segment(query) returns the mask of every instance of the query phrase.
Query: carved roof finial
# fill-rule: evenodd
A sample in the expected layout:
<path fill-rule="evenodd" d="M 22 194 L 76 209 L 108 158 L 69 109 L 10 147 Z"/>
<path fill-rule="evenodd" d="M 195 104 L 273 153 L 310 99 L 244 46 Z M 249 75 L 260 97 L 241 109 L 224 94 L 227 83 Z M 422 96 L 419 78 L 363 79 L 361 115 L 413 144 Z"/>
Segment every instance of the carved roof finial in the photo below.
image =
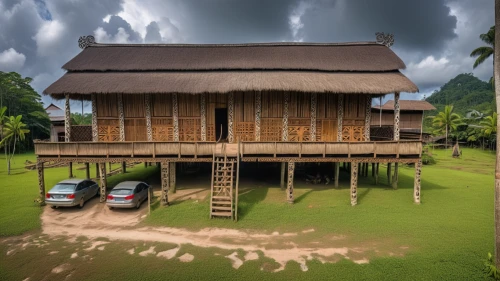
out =
<path fill-rule="evenodd" d="M 93 44 L 95 44 L 95 40 L 94 36 L 90 35 L 86 36 L 80 36 L 78 40 L 78 44 L 81 49 L 84 49 Z"/>
<path fill-rule="evenodd" d="M 392 34 L 386 34 L 383 32 L 377 32 L 376 35 L 376 42 L 383 45 L 390 47 L 394 44 L 394 35 Z"/>

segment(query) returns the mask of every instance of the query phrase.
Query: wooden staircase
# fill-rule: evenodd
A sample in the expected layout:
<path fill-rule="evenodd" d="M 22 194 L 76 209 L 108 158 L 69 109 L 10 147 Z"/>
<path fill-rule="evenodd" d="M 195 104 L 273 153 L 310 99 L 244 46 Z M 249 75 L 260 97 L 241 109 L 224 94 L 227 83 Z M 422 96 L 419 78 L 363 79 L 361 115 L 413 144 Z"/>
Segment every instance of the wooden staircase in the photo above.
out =
<path fill-rule="evenodd" d="M 210 218 L 217 217 L 231 218 L 233 220 L 237 220 L 237 211 L 238 178 L 239 160 L 237 150 L 227 144 L 221 143 L 223 144 L 217 144 L 213 158 L 211 191 Z"/>

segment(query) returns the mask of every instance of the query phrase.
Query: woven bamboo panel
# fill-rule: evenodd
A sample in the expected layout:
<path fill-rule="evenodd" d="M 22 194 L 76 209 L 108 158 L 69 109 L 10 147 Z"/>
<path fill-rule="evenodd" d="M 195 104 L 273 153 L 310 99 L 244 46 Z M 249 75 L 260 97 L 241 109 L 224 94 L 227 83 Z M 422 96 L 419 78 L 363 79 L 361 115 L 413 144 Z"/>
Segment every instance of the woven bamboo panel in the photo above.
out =
<path fill-rule="evenodd" d="M 145 117 L 145 102 L 144 95 L 127 94 L 123 94 L 123 104 L 124 114 L 125 118 L 132 118 Z"/>
<path fill-rule="evenodd" d="M 364 126 L 343 126 L 342 129 L 342 141 L 345 142 L 355 142 L 364 141 L 364 137 L 363 134 L 364 130 Z"/>
<path fill-rule="evenodd" d="M 115 119 L 98 119 L 98 137 L 99 141 L 120 141 L 120 136 L 119 121 Z"/>
<path fill-rule="evenodd" d="M 71 135 L 70 140 L 73 141 L 92 141 L 92 126 L 90 125 L 73 125 L 75 126 L 71 126 Z"/>
<path fill-rule="evenodd" d="M 311 98 L 311 97 L 310 93 L 296 93 L 292 92 L 291 94 L 290 92 L 289 111 L 289 117 L 304 118 L 309 118 L 310 116 L 311 102 L 310 104 Z"/>
<path fill-rule="evenodd" d="M 180 118 L 179 121 L 179 140 L 182 141 L 200 141 L 201 139 L 201 122 L 200 118 Z"/>
<path fill-rule="evenodd" d="M 337 134 L 338 120 L 334 119 L 325 119 L 323 120 L 317 120 L 317 133 L 316 131 L 317 136 L 316 140 L 319 141 L 337 141 Z"/>
<path fill-rule="evenodd" d="M 139 118 L 135 119 L 125 119 L 125 140 L 128 141 L 147 141 L 147 133 L 146 122 L 145 118 Z"/>
<path fill-rule="evenodd" d="M 171 117 L 172 115 L 172 95 L 170 94 L 153 94 L 155 95 L 151 95 L 151 100 L 152 116 L 155 117 Z"/>
<path fill-rule="evenodd" d="M 337 119 L 338 117 L 337 105 L 338 101 L 338 95 L 332 94 L 322 93 L 318 93 L 317 96 L 317 119 Z"/>
<path fill-rule="evenodd" d="M 262 118 L 261 121 L 261 141 L 265 142 L 268 141 L 281 141 L 282 139 L 282 135 L 283 119 L 279 118 Z"/>
<path fill-rule="evenodd" d="M 235 126 L 235 130 L 234 134 L 236 138 L 242 141 L 255 141 L 255 123 L 253 122 L 237 122 Z"/>
<path fill-rule="evenodd" d="M 262 92 L 261 96 L 261 100 L 262 108 L 261 118 L 283 118 L 283 106 L 284 108 L 283 101 L 283 93 L 278 93 Z"/>
<path fill-rule="evenodd" d="M 255 92 L 246 92 L 242 93 L 234 93 L 234 122 L 254 122 L 255 118 Z"/>
<path fill-rule="evenodd" d="M 215 125 L 213 124 L 207 124 L 206 133 L 206 140 L 209 141 L 216 141 L 215 138 L 216 134 L 215 133 Z"/>
<path fill-rule="evenodd" d="M 118 105 L 117 95 L 115 94 L 111 94 L 101 95 L 97 94 L 96 97 L 97 114 L 98 118 L 103 117 L 118 117 Z"/>
<path fill-rule="evenodd" d="M 200 95 L 184 94 L 178 94 L 178 116 L 181 117 L 199 117 L 201 116 L 200 109 Z"/>

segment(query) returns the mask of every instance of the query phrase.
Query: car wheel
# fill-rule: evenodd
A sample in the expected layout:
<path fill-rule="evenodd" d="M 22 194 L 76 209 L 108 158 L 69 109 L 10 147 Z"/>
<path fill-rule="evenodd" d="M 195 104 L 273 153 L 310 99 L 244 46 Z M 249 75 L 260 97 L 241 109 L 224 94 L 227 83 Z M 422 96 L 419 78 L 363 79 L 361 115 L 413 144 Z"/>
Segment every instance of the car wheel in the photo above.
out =
<path fill-rule="evenodd" d="M 51 206 L 52 209 L 57 209 L 57 206 Z"/>
<path fill-rule="evenodd" d="M 136 209 L 139 209 L 141 205 L 141 201 L 139 200 L 138 200 L 136 205 Z"/>
<path fill-rule="evenodd" d="M 108 206 L 109 210 L 112 210 L 114 208 L 109 206 L 109 208 Z"/>
<path fill-rule="evenodd" d="M 85 202 L 83 198 L 81 198 L 81 199 L 78 206 L 80 209 L 84 207 L 85 203 Z"/>

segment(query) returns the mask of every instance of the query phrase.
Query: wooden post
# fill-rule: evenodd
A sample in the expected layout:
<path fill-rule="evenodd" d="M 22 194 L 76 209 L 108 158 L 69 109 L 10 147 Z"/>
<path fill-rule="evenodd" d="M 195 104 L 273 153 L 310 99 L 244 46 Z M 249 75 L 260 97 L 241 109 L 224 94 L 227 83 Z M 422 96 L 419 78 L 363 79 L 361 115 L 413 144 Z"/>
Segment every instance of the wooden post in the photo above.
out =
<path fill-rule="evenodd" d="M 86 175 L 86 179 L 90 179 L 90 165 L 89 163 L 85 163 Z"/>
<path fill-rule="evenodd" d="M 379 173 L 379 164 L 381 163 L 376 163 L 375 170 L 376 168 L 375 175 L 375 185 L 378 185 Z"/>
<path fill-rule="evenodd" d="M 178 104 L 177 93 L 172 93 L 172 105 L 173 109 L 172 111 L 173 127 L 174 135 L 173 137 L 175 142 L 178 142 L 179 140 L 179 132 L 178 113 Z"/>
<path fill-rule="evenodd" d="M 93 142 L 97 142 L 98 140 L 98 130 L 97 111 L 97 101 L 96 94 L 91 94 L 92 112 L 92 140 Z"/>
<path fill-rule="evenodd" d="M 169 206 L 168 195 L 170 182 L 169 175 L 170 170 L 169 163 L 170 162 L 162 162 L 161 165 L 161 205 L 165 206 Z"/>
<path fill-rule="evenodd" d="M 102 203 L 106 201 L 107 180 L 106 167 L 106 163 L 100 163 L 99 167 L 100 181 L 100 202 Z"/>
<path fill-rule="evenodd" d="M 345 95 L 342 94 L 338 95 L 338 102 L 337 106 L 338 116 L 338 123 L 337 138 L 337 142 L 342 142 L 343 130 L 343 125 L 344 105 L 344 96 Z"/>
<path fill-rule="evenodd" d="M 285 177 L 286 171 L 285 173 L 286 168 L 286 164 L 287 163 L 283 162 L 281 164 L 281 169 L 280 186 L 281 190 L 284 190 L 285 188 Z"/>
<path fill-rule="evenodd" d="M 316 141 L 316 117 L 317 99 L 317 94 L 315 93 L 311 93 L 310 102 L 310 118 L 311 122 L 310 127 L 310 141 Z"/>
<path fill-rule="evenodd" d="M 369 163 L 365 163 L 365 177 L 368 177 L 369 172 L 368 174 L 369 168 Z"/>
<path fill-rule="evenodd" d="M 255 92 L 255 141 L 260 141 L 261 123 L 261 112 L 262 108 L 261 103 L 261 92 L 259 91 L 260 92 Z M 282 162 L 282 169 L 284 169 L 283 164 Z M 284 185 L 282 185 L 282 190 L 284 187 Z"/>
<path fill-rule="evenodd" d="M 374 179 L 375 175 L 375 162 L 374 164 L 373 162 L 371 166 L 373 166 L 371 168 L 372 176 Z"/>
<path fill-rule="evenodd" d="M 119 120 L 119 125 L 120 141 L 125 141 L 125 132 L 124 115 L 123 100 L 123 96 L 122 94 L 118 94 L 117 97 L 118 114 Z"/>
<path fill-rule="evenodd" d="M 100 175 L 99 168 L 99 163 L 95 163 L 96 173 L 96 179 L 99 179 Z"/>
<path fill-rule="evenodd" d="M 351 184 L 350 191 L 351 201 L 351 205 L 354 206 L 357 204 L 357 193 L 358 173 L 358 163 L 354 162 L 353 162 L 351 166 Z"/>
<path fill-rule="evenodd" d="M 415 164 L 415 169 L 414 188 L 414 203 L 419 204 L 420 204 L 421 188 L 421 177 L 422 161 L 420 158 Z"/>
<path fill-rule="evenodd" d="M 203 94 L 200 94 L 200 125 L 201 123 L 200 129 L 201 141 L 206 141 L 206 98 L 205 93 L 201 93 Z"/>
<path fill-rule="evenodd" d="M 172 193 L 176 193 L 176 162 L 170 162 L 170 189 Z"/>
<path fill-rule="evenodd" d="M 109 166 L 109 170 L 111 173 L 112 169 L 112 164 L 110 161 Z"/>
<path fill-rule="evenodd" d="M 335 165 L 335 188 L 339 188 L 339 174 L 340 166 L 340 162 L 334 163 Z"/>
<path fill-rule="evenodd" d="M 146 124 L 147 140 L 149 141 L 153 141 L 152 130 L 151 111 L 151 98 L 150 94 L 146 94 L 145 97 L 145 110 Z"/>
<path fill-rule="evenodd" d="M 64 122 L 65 128 L 65 142 L 70 142 L 71 134 L 71 120 L 70 103 L 69 94 L 65 94 L 65 118 Z"/>
<path fill-rule="evenodd" d="M 388 185 L 391 186 L 391 167 L 392 163 L 387 163 L 387 173 Z"/>
<path fill-rule="evenodd" d="M 122 169 L 122 174 L 125 174 L 126 172 L 126 162 L 124 161 L 120 164 L 122 164 L 121 171 Z"/>
<path fill-rule="evenodd" d="M 287 202 L 292 204 L 294 201 L 293 188 L 294 188 L 293 184 L 294 178 L 294 174 L 295 162 L 291 161 L 289 161 L 288 164 L 288 168 L 287 187 L 287 191 L 286 189 L 287 197 Z"/>
<path fill-rule="evenodd" d="M 232 93 L 228 93 L 228 141 L 229 143 L 233 143 L 234 141 L 234 130 L 233 126 L 234 118 L 234 93 L 230 92 Z"/>
<path fill-rule="evenodd" d="M 37 161 L 37 166 L 36 164 L 38 176 L 39 191 L 39 195 L 41 203 L 41 205 L 45 205 L 45 188 L 44 173 L 44 169 L 43 162 L 39 161 Z"/>
<path fill-rule="evenodd" d="M 71 161 L 70 163 L 69 161 L 68 166 L 68 176 L 69 178 L 73 178 L 73 171 L 72 166 L 73 166 Z"/>
<path fill-rule="evenodd" d="M 371 95 L 367 95 L 366 99 L 365 114 L 365 123 L 363 135 L 364 135 L 364 141 L 370 141 L 370 135 L 371 117 L 371 112 L 372 106 L 371 108 L 372 101 L 372 97 Z"/>
<path fill-rule="evenodd" d="M 289 98 L 290 94 L 287 92 L 285 92 L 284 95 L 283 114 L 283 118 L 282 135 L 282 141 L 288 141 L 288 118 Z"/>
<path fill-rule="evenodd" d="M 397 189 L 398 187 L 398 169 L 399 163 L 395 163 L 394 168 L 394 173 L 392 181 L 392 185 L 393 189 Z"/>

